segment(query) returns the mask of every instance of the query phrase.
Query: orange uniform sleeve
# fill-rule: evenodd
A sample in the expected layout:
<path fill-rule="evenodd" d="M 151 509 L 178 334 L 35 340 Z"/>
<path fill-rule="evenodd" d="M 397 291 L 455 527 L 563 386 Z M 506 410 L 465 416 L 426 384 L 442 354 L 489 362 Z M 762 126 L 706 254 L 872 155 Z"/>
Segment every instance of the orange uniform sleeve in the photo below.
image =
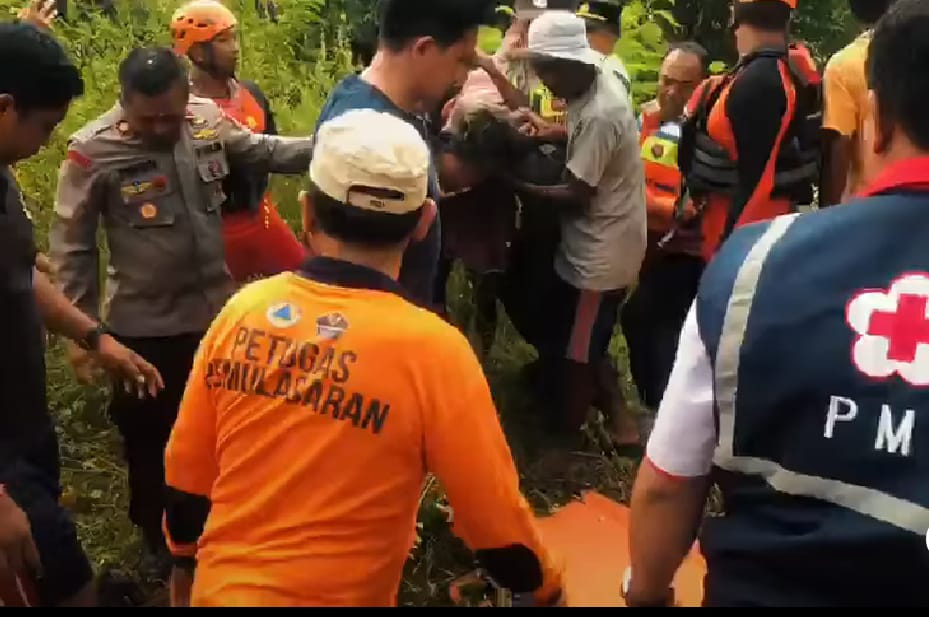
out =
<path fill-rule="evenodd" d="M 171 553 L 176 557 L 194 557 L 197 543 L 209 510 L 209 498 L 212 486 L 218 474 L 218 467 L 216 458 L 217 436 L 216 426 L 217 416 L 214 401 L 207 382 L 212 354 L 215 323 L 198 348 L 177 417 L 166 448 L 165 459 L 166 484 L 169 492 L 165 516 L 165 535 Z"/>
<path fill-rule="evenodd" d="M 846 137 L 850 137 L 859 129 L 861 109 L 859 110 L 853 86 L 849 74 L 855 68 L 841 58 L 834 58 L 826 66 L 823 79 L 824 109 L 823 128 L 835 131 Z"/>
<path fill-rule="evenodd" d="M 516 592 L 534 592 L 538 604 L 552 603 L 562 591 L 562 570 L 544 546 L 532 511 L 520 490 L 518 474 L 481 366 L 463 336 L 454 345 L 436 355 L 443 358 L 442 381 L 450 382 L 446 389 L 441 382 L 432 398 L 434 404 L 426 420 L 426 463 L 445 488 L 453 513 L 454 531 L 468 546 L 497 583 Z"/>

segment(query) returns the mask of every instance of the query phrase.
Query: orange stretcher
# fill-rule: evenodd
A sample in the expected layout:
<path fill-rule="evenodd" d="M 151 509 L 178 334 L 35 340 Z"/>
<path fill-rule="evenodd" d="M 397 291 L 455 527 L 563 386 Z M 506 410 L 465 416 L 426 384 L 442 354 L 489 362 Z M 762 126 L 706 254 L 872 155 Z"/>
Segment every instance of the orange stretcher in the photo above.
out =
<path fill-rule="evenodd" d="M 595 492 L 587 492 L 578 500 L 573 501 L 552 515 L 540 518 L 539 525 L 547 545 L 566 565 L 566 607 L 624 607 L 620 591 L 623 573 L 629 564 L 628 538 L 629 508 Z M 678 571 L 673 584 L 676 606 L 689 607 L 701 607 L 703 596 L 703 581 L 707 566 L 696 543 Z M 452 583 L 451 596 L 456 603 L 461 595 L 460 586 L 475 583 L 474 575 L 470 574 Z"/>

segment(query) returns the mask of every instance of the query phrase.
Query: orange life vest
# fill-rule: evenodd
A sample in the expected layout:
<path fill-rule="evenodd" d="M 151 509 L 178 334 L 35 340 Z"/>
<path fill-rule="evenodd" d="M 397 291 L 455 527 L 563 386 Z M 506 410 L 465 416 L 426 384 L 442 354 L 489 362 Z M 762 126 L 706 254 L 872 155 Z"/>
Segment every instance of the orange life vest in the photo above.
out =
<path fill-rule="evenodd" d="M 678 167 L 678 148 L 680 137 L 680 125 L 676 123 L 662 123 L 657 101 L 652 101 L 642 106 L 640 136 L 641 156 L 644 166 L 646 189 L 646 200 L 649 232 L 664 233 L 670 229 L 673 223 L 675 207 L 681 194 L 682 177 Z"/>
<path fill-rule="evenodd" d="M 771 219 L 795 210 L 796 206 L 813 201 L 813 186 L 818 181 L 821 157 L 819 135 L 822 119 L 822 102 L 819 76 L 807 49 L 798 47 L 792 53 L 785 50 L 764 50 L 745 58 L 728 74 L 710 77 L 696 91 L 687 106 L 681 150 L 679 155 L 687 189 L 701 214 L 704 243 L 703 256 L 709 260 L 734 227 Z M 751 61 L 764 56 L 779 58 L 778 65 L 788 104 L 773 149 L 761 179 L 740 213 L 732 213 L 733 195 L 739 187 L 736 142 L 726 110 L 727 97 L 741 70 Z"/>

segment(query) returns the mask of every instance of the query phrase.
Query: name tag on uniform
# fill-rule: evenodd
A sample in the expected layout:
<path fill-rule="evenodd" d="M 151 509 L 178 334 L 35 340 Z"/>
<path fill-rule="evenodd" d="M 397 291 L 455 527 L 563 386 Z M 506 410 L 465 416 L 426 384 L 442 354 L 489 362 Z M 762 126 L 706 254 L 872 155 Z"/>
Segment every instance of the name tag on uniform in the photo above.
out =
<path fill-rule="evenodd" d="M 216 141 L 212 143 L 197 147 L 195 151 L 198 169 L 201 179 L 206 182 L 216 181 L 226 177 L 229 173 L 229 168 L 221 142 Z"/>

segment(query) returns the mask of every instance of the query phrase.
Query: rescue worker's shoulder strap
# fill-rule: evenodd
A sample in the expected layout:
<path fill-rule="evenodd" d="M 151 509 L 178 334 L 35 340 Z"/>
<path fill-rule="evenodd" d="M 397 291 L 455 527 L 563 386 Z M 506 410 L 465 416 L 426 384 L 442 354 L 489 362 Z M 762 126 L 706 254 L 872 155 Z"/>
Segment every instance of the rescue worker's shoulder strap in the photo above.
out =
<path fill-rule="evenodd" d="M 257 100 L 265 115 L 265 134 L 274 135 L 278 134 L 273 112 L 271 108 L 270 102 L 258 84 L 251 80 L 242 79 L 239 83 L 243 87 Z"/>
<path fill-rule="evenodd" d="M 788 72 L 795 87 L 799 89 L 804 89 L 814 84 L 806 72 L 796 65 L 796 61 L 790 54 L 788 49 L 781 50 L 771 49 L 764 49 L 749 55 L 745 60 L 743 64 L 747 64 L 755 59 L 765 57 L 774 58 L 783 62 L 786 67 Z"/>

